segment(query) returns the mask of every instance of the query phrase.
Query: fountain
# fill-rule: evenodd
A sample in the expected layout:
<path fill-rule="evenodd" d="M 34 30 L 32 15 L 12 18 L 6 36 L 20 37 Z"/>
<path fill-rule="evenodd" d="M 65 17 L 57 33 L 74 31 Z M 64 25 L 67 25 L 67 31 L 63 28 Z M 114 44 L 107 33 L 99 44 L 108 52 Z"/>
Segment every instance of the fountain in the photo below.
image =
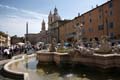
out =
<path fill-rule="evenodd" d="M 7 72 L 5 72 L 3 73 L 7 76 L 10 76 L 11 73 L 12 77 L 13 78 L 17 80 L 21 80 L 19 79 L 24 80 L 83 80 L 81 79 L 90 80 L 94 79 L 97 80 L 105 80 L 103 79 L 107 80 L 112 79 L 117 80 L 115 79 L 120 79 L 119 77 L 115 77 L 118 75 L 116 74 L 120 74 L 120 72 L 113 70 L 115 72 L 109 73 L 105 70 L 104 71 L 104 72 L 101 71 L 94 67 L 93 68 L 91 67 L 85 66 L 80 64 L 76 66 L 75 65 L 73 69 L 70 65 L 58 67 L 57 65 L 53 64 L 43 64 L 36 59 L 36 56 L 38 55 L 33 54 L 35 55 L 30 55 L 26 56 L 28 55 L 18 56 L 14 57 L 14 59 L 5 65 L 6 67 Z M 88 62 L 92 61 L 89 58 L 89 56 L 84 56 L 86 55 L 82 56 L 75 56 L 79 58 L 76 59 L 79 59 L 80 57 L 80 61 L 83 61 L 84 59 L 84 63 L 88 64 Z M 90 57 L 93 58 L 93 61 L 97 62 L 94 57 Z M 98 58 L 99 60 L 99 57 L 96 57 L 96 59 Z M 88 60 L 85 59 L 87 58 Z M 108 75 L 105 75 L 106 74 Z"/>
<path fill-rule="evenodd" d="M 109 42 L 107 41 L 108 37 L 106 36 L 102 36 L 102 39 L 100 44 L 101 44 L 98 50 L 95 50 L 95 53 L 106 54 L 111 54 L 112 52 L 112 48 Z"/>
<path fill-rule="evenodd" d="M 96 40 L 94 38 L 92 41 L 92 48 L 98 48 L 98 45 Z"/>
<path fill-rule="evenodd" d="M 111 53 L 111 47 L 106 40 L 106 38 L 103 38 L 101 42 L 101 45 L 98 50 L 95 49 L 96 44 L 97 43 L 93 44 L 93 49 L 87 48 L 86 48 L 83 46 L 79 46 L 79 48 L 78 49 L 74 49 L 71 51 L 67 53 L 65 53 L 55 52 L 55 40 L 52 41 L 52 45 L 51 46 L 52 48 L 48 49 L 51 51 L 43 51 L 43 50 L 36 52 L 37 54 L 28 55 L 24 55 L 13 57 L 11 61 L 7 63 L 4 67 L 4 71 L 5 75 L 9 77 L 9 76 L 16 79 L 27 80 L 47 80 L 45 79 L 54 80 L 67 80 L 85 79 L 89 80 L 93 79 L 93 75 L 89 75 L 88 71 L 86 72 L 82 70 L 85 69 L 86 66 L 85 66 L 84 65 L 91 66 L 96 67 L 103 70 L 107 70 L 106 69 L 115 67 L 120 68 L 120 54 L 113 53 L 115 52 L 113 51 Z M 77 65 L 77 68 L 71 68 L 69 64 L 73 64 Z M 62 45 L 61 48 L 63 48 L 63 45 L 64 41 L 62 41 Z M 67 68 L 63 66 L 65 65 L 62 64 L 67 64 Z M 101 50 L 104 48 L 101 47 L 103 47 L 108 50 Z M 89 74 L 96 73 L 93 71 Z M 79 66 L 79 68 L 77 64 L 81 65 Z M 98 77 L 97 79 L 101 78 L 97 76 Z M 81 67 L 83 66 L 84 66 L 82 69 Z M 75 71 L 79 71 L 79 73 L 77 72 Z M 103 80 L 103 78 L 100 79 Z M 93 43 L 95 42 L 94 40 Z M 79 69 L 81 70 L 76 70 Z M 81 42 L 80 40 L 79 42 Z M 118 51 L 114 51 L 116 52 Z M 60 64 L 60 68 L 59 66 Z M 95 69 L 91 69 L 93 70 Z M 114 79 L 113 77 L 112 79 Z M 81 72 L 82 71 L 84 72 Z M 6 75 L 7 74 L 9 75 Z M 83 75 L 80 75 L 81 74 Z M 90 76 L 87 76 L 88 75 Z M 106 80 L 106 77 L 105 78 Z"/>
<path fill-rule="evenodd" d="M 83 65 L 85 65 L 95 67 L 104 70 L 111 68 L 120 68 L 120 54 L 118 54 L 120 49 L 116 46 L 113 48 L 112 48 L 107 40 L 107 36 L 103 36 L 100 45 L 100 47 L 98 47 L 96 42 L 94 39 L 92 42 L 92 48 L 87 48 L 84 46 L 83 45 L 82 38 L 82 34 L 77 32 L 77 43 L 76 43 L 78 47 L 76 48 L 78 49 L 74 48 L 69 52 L 61 52 L 58 50 L 63 50 L 64 41 L 61 42 L 61 47 L 56 50 L 55 48 L 56 44 L 56 40 L 54 39 L 53 39 L 49 48 L 49 51 L 45 50 L 37 51 L 36 54 L 26 55 L 24 55 L 13 57 L 11 61 L 7 63 L 4 67 L 4 73 L 9 75 L 5 75 L 7 76 L 12 76 L 12 78 L 24 80 L 45 80 L 78 80 L 84 79 L 89 80 L 93 79 L 93 74 L 91 79 L 91 74 L 95 71 L 93 71 L 88 74 L 89 71 L 85 72 L 81 72 L 86 66 Z M 74 69 L 69 66 L 72 64 L 78 65 L 76 66 L 78 67 Z M 98 79 L 101 78 L 100 80 L 104 80 L 100 77 L 96 79 Z M 67 63 L 67 68 L 63 66 L 66 65 Z M 103 78 L 107 80 L 109 79 L 105 78 Z M 80 67 L 83 66 L 85 66 L 82 68 Z M 90 77 L 88 76 L 86 75 L 90 75 Z M 80 65 L 79 67 L 77 66 Z M 76 69 L 81 69 L 79 70 Z M 92 70 L 94 70 L 93 68 Z M 75 70 L 75 74 L 74 72 Z M 78 70 L 79 72 L 77 72 Z M 112 79 L 114 79 L 113 77 Z M 81 31 L 81 28 L 80 29 Z M 83 75 L 80 75 L 81 74 Z"/>
<path fill-rule="evenodd" d="M 51 52 L 56 52 L 55 45 L 56 47 L 56 39 L 54 37 L 50 45 L 49 50 Z"/>
<path fill-rule="evenodd" d="M 113 45 L 113 52 L 119 54 L 120 52 L 120 46 L 119 48 L 118 43 L 115 43 L 114 47 Z"/>

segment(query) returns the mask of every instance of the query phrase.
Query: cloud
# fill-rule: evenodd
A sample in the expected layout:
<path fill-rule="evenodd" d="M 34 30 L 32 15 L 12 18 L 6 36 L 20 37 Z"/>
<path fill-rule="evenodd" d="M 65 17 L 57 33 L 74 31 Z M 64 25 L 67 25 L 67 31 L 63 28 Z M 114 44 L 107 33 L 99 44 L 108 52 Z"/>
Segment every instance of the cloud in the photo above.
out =
<path fill-rule="evenodd" d="M 6 5 L 4 5 L 0 4 L 0 8 L 4 8 L 12 11 L 13 9 L 13 14 L 10 14 L 8 11 L 7 14 L 1 15 L 0 13 L 0 17 L 2 17 L 2 19 L 0 19 L 0 25 L 1 23 L 0 27 L 0 31 L 1 30 L 5 32 L 7 31 L 10 35 L 15 35 L 22 36 L 24 35 L 26 30 L 25 31 L 26 25 L 27 20 L 29 23 L 29 33 L 36 33 L 40 32 L 41 28 L 41 23 L 43 19 L 46 21 L 47 24 L 47 15 L 45 14 L 40 13 L 33 11 L 22 9 L 18 9 L 18 8 Z M 47 28 L 47 25 L 46 26 Z"/>
<path fill-rule="evenodd" d="M 21 8 L 21 12 L 22 12 L 26 14 L 32 15 L 36 18 L 40 19 L 44 17 L 48 18 L 47 17 L 47 15 L 38 13 L 36 12 L 26 10 L 22 9 Z"/>
<path fill-rule="evenodd" d="M 46 18 L 47 18 L 48 15 L 36 12 L 28 10 L 22 9 L 18 9 L 18 8 L 6 5 L 4 5 L 0 4 L 0 7 L 3 8 L 9 9 L 13 10 L 18 11 L 21 13 L 28 14 L 26 15 L 37 19 Z"/>
<path fill-rule="evenodd" d="M 0 7 L 9 9 L 16 10 L 17 12 L 18 9 L 14 7 L 12 7 L 5 5 L 0 4 Z"/>

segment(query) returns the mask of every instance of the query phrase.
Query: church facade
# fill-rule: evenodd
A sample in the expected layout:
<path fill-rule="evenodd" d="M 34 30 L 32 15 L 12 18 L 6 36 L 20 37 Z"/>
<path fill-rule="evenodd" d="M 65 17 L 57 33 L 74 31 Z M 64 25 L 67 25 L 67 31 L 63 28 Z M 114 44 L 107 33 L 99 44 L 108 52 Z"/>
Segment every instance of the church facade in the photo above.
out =
<path fill-rule="evenodd" d="M 43 20 L 42 24 L 42 28 L 40 32 L 41 33 L 35 34 L 30 34 L 28 35 L 30 39 L 33 42 L 39 42 L 39 41 L 47 43 L 51 43 L 52 39 L 55 38 L 57 43 L 61 42 L 62 40 L 72 42 L 75 38 L 76 34 L 76 30 L 75 27 L 81 24 L 83 25 L 81 30 L 82 34 L 84 40 L 99 39 L 100 39 L 101 36 L 106 35 L 110 37 L 112 39 L 120 39 L 120 14 L 119 16 L 120 11 L 119 6 L 120 8 L 119 2 L 120 4 L 120 0 L 111 0 L 99 6 L 97 4 L 96 7 L 87 12 L 80 15 L 80 13 L 78 16 L 71 20 L 62 20 L 58 13 L 57 7 L 56 9 L 55 7 L 53 13 L 51 10 L 48 16 L 48 30 L 45 29 L 45 21 Z"/>
<path fill-rule="evenodd" d="M 60 26 L 70 21 L 71 20 L 62 20 L 58 13 L 58 11 L 56 7 L 55 8 L 53 13 L 50 11 L 48 18 L 48 31 L 49 37 L 48 35 L 49 39 L 49 44 L 51 42 L 54 37 L 56 40 L 56 42 L 60 42 L 60 31 L 59 33 L 60 29 L 59 31 Z"/>
<path fill-rule="evenodd" d="M 36 33 L 31 33 L 25 34 L 25 35 L 27 39 L 27 41 L 28 41 L 32 44 L 36 44 L 37 42 L 41 42 L 48 43 L 48 31 L 46 30 L 45 21 L 43 20 L 41 25 L 42 25 L 40 33 L 34 34 Z"/>
<path fill-rule="evenodd" d="M 48 30 L 46 30 L 45 22 L 43 19 L 41 26 L 42 24 L 41 31 L 40 32 L 36 34 L 34 33 L 28 33 L 28 29 L 27 31 L 28 27 L 28 22 L 26 26 L 27 26 L 26 31 L 26 35 L 25 33 L 26 39 L 26 41 L 30 41 L 32 44 L 36 44 L 38 42 L 42 42 L 47 43 L 45 44 L 51 43 L 52 39 L 55 38 L 57 43 L 61 42 L 60 35 L 61 31 L 60 33 L 60 26 L 71 21 L 72 20 L 62 20 L 58 13 L 58 11 L 56 7 L 55 7 L 53 12 L 53 14 L 51 10 L 48 16 Z"/>

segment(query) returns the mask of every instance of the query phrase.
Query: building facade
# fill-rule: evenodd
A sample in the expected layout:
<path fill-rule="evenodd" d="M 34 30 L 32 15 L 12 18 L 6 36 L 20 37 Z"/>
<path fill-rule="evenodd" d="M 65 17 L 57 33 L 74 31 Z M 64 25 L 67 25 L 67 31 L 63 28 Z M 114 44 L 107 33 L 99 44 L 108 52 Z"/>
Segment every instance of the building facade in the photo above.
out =
<path fill-rule="evenodd" d="M 60 32 L 59 28 L 60 26 L 70 21 L 71 20 L 62 20 L 59 15 L 58 12 L 57 8 L 55 7 L 53 14 L 52 14 L 51 10 L 48 17 L 48 31 L 49 37 L 48 35 L 49 43 L 50 43 L 54 37 L 56 40 L 56 42 L 60 42 L 60 34 L 59 30 Z"/>
<path fill-rule="evenodd" d="M 0 31 L 0 48 L 2 46 L 7 47 L 11 45 L 11 42 L 10 44 L 11 40 L 11 39 L 9 35 L 5 33 Z"/>
<path fill-rule="evenodd" d="M 52 40 L 52 38 L 55 38 L 57 41 L 58 43 L 59 39 L 59 34 L 58 30 L 59 32 L 58 27 L 60 24 L 61 19 L 58 13 L 58 11 L 56 7 L 55 8 L 53 13 L 50 11 L 48 18 L 48 26 L 49 40 L 49 44 Z"/>
<path fill-rule="evenodd" d="M 37 42 L 41 42 L 48 43 L 48 31 L 46 30 L 45 21 L 43 20 L 41 24 L 42 25 L 41 30 L 39 33 L 28 33 L 28 30 L 26 30 L 27 32 L 26 33 L 28 34 L 25 34 L 26 38 L 26 40 L 30 42 L 32 44 L 36 44 Z M 28 25 L 27 24 L 27 26 L 28 26 Z"/>
<path fill-rule="evenodd" d="M 41 42 L 48 43 L 48 31 L 46 30 L 45 21 L 43 19 L 42 25 L 41 32 L 40 30 L 39 37 L 40 38 L 39 41 Z"/>
<path fill-rule="evenodd" d="M 120 0 L 111 0 L 99 6 L 97 4 L 96 8 L 93 9 L 83 14 L 79 15 L 69 22 L 60 26 L 59 28 L 60 36 L 60 42 L 61 40 L 68 41 L 72 41 L 75 37 L 76 34 L 75 27 L 77 25 L 83 24 L 82 29 L 83 39 L 91 40 L 91 39 L 95 38 L 99 39 L 101 36 L 106 35 L 110 37 L 112 39 L 120 39 L 120 14 L 119 16 L 120 12 L 120 10 L 119 6 L 120 8 L 119 2 L 120 4 Z"/>
<path fill-rule="evenodd" d="M 27 34 L 28 38 L 29 41 L 34 43 L 39 42 L 51 43 L 52 39 L 55 38 L 56 40 L 56 42 L 61 42 L 62 40 L 71 42 L 76 39 L 76 26 L 80 26 L 82 23 L 82 39 L 87 40 L 92 40 L 93 38 L 98 39 L 102 38 L 101 37 L 101 36 L 106 35 L 110 37 L 112 39 L 120 39 L 120 10 L 119 6 L 120 8 L 119 2 L 120 4 L 120 0 L 110 0 L 105 3 L 99 6 L 97 4 L 96 7 L 89 11 L 85 13 L 80 15 L 80 13 L 78 16 L 71 20 L 62 20 L 59 15 L 58 12 L 57 8 L 55 8 L 53 14 L 50 10 L 50 12 L 48 16 L 48 30 L 45 29 L 45 24 L 44 19 L 42 23 L 42 28 L 40 32 L 41 33 L 35 34 Z M 28 30 L 27 31 L 28 33 Z"/>
<path fill-rule="evenodd" d="M 12 36 L 11 39 L 11 44 L 14 45 L 17 43 L 22 42 L 24 43 L 25 42 L 25 38 L 23 37 L 18 37 L 15 35 L 16 36 Z"/>

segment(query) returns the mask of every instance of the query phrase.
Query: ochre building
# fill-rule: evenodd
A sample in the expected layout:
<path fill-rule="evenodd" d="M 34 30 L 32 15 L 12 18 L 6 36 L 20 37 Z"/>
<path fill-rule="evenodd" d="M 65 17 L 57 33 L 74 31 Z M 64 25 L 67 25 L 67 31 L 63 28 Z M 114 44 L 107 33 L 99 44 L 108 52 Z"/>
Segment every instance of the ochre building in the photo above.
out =
<path fill-rule="evenodd" d="M 81 38 L 89 40 L 95 38 L 100 39 L 101 36 L 106 35 L 110 37 L 112 39 L 119 39 L 120 37 L 120 3 L 119 5 L 120 1 L 120 0 L 111 0 L 99 6 L 97 5 L 95 6 L 97 7 L 83 14 L 79 15 L 72 20 L 60 26 L 59 27 L 59 37 L 60 41 L 64 40 L 65 41 L 72 41 L 75 37 L 76 33 L 75 26 L 78 25 L 83 24 L 82 29 L 82 31 L 83 37 Z"/>

